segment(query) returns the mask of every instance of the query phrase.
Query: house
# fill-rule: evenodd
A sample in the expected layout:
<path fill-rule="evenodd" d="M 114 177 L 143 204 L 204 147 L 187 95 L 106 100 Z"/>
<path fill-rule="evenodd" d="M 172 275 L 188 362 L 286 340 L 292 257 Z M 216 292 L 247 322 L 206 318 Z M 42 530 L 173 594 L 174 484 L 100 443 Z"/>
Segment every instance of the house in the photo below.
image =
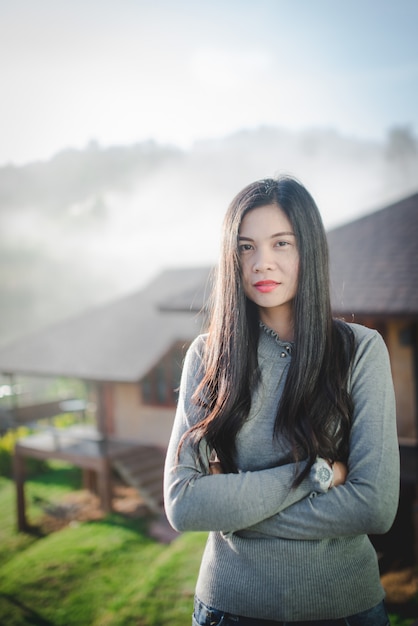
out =
<path fill-rule="evenodd" d="M 331 231 L 328 234 L 330 253 L 332 304 L 334 314 L 376 329 L 382 334 L 389 351 L 396 395 L 398 434 L 402 445 L 418 445 L 418 439 L 418 235 L 418 193 Z"/>
<path fill-rule="evenodd" d="M 202 328 L 202 317 L 193 305 L 193 293 L 199 294 L 205 287 L 210 272 L 208 268 L 166 270 L 143 289 L 109 304 L 93 308 L 82 314 L 7 345 L 0 350 L 0 372 L 18 375 L 78 378 L 88 383 L 92 399 L 97 408 L 97 425 L 101 434 L 163 447 L 167 445 L 172 423 L 183 358 L 189 344 Z M 191 305 L 187 310 L 178 310 L 174 305 L 178 293 L 183 290 L 190 295 Z"/>
<path fill-rule="evenodd" d="M 408 566 L 418 562 L 418 510 L 417 495 L 418 473 L 418 237 L 418 193 L 329 232 L 330 259 L 333 313 L 349 321 L 353 321 L 375 328 L 382 334 L 389 352 L 396 397 L 398 434 L 400 446 L 401 470 L 401 489 L 398 513 L 391 530 L 387 535 L 372 538 L 377 551 L 383 555 L 380 562 L 381 571 L 396 567 Z"/>
<path fill-rule="evenodd" d="M 159 514 L 162 509 L 162 479 L 163 461 L 172 426 L 183 359 L 188 345 L 202 329 L 204 318 L 193 304 L 193 294 L 197 293 L 199 301 L 205 301 L 204 291 L 210 274 L 209 268 L 166 270 L 142 290 L 112 303 L 94 309 L 3 347 L 0 351 L 0 371 L 14 376 L 25 375 L 77 378 L 86 382 L 89 390 L 89 403 L 95 405 L 96 428 L 77 426 L 58 431 L 51 429 L 19 440 L 15 447 L 14 462 L 17 496 L 17 524 L 20 531 L 27 528 L 24 486 L 25 478 L 25 461 L 26 457 L 42 459 L 55 458 L 67 461 L 82 468 L 85 486 L 97 492 L 104 510 L 110 510 L 112 505 L 112 470 L 116 469 L 126 482 L 137 488 L 150 511 Z M 52 415 L 59 401 L 26 407 L 16 405 L 17 398 L 11 410 L 16 419 L 34 420 Z M 187 310 L 179 310 L 175 305 L 176 298 L 181 290 L 189 295 L 192 304 Z"/>

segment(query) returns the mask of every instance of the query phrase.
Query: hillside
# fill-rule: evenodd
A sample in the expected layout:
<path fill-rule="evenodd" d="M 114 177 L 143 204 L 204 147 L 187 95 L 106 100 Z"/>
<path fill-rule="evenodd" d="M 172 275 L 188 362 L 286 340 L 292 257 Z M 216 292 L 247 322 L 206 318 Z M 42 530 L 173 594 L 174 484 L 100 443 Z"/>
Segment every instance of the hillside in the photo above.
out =
<path fill-rule="evenodd" d="M 101 149 L 95 144 L 89 145 L 84 151 L 66 150 L 47 162 L 32 163 L 21 167 L 7 166 L 0 169 L 0 282 L 1 286 L 0 327 L 0 342 L 30 331 L 109 297 L 120 290 L 116 276 L 105 272 L 113 252 L 107 253 L 104 240 L 112 229 L 112 210 L 115 196 L 129 197 L 137 185 L 146 180 L 167 164 L 182 157 L 179 151 L 148 143 L 131 146 Z"/>

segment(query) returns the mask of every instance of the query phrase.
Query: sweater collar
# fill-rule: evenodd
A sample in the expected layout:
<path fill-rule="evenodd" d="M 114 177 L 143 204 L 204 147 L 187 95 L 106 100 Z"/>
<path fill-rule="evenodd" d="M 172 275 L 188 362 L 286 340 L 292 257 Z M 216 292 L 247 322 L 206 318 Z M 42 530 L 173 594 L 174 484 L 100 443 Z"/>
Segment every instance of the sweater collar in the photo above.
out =
<path fill-rule="evenodd" d="M 260 320 L 259 323 L 260 328 L 264 333 L 266 335 L 272 338 L 280 347 L 285 349 L 290 356 L 293 352 L 294 346 L 294 342 L 285 342 L 281 340 L 277 332 L 265 324 Z"/>

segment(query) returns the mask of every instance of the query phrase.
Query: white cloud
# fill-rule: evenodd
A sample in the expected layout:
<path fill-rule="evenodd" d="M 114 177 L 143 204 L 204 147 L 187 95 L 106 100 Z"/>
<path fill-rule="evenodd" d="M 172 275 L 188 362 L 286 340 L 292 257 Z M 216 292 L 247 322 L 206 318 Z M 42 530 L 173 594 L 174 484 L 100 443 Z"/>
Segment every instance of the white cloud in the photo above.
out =
<path fill-rule="evenodd" d="M 45 158 L 67 146 L 83 147 L 93 137 L 103 144 L 128 143 L 149 138 L 189 146 L 199 138 L 220 137 L 240 128 L 271 124 L 297 129 L 315 126 L 332 128 L 366 137 L 382 137 L 393 123 L 417 124 L 417 66 L 412 52 L 418 48 L 406 25 L 406 19 L 414 17 L 413 4 L 388 16 L 376 24 L 377 5 L 373 3 L 362 9 L 362 24 L 356 41 L 348 25 L 356 23 L 359 2 L 343 6 L 344 21 L 332 2 L 321 3 L 322 9 L 302 0 L 297 8 L 290 0 L 227 3 L 216 0 L 207 5 L 181 0 L 174 4 L 161 0 L 151 3 L 140 0 L 70 2 L 16 0 L 12 3 L 3 2 L 0 29 L 0 71 L 2 78 L 2 101 L 0 162 Z"/>
<path fill-rule="evenodd" d="M 269 70 L 271 70 L 272 59 L 270 54 L 265 50 L 252 49 L 226 49 L 211 47 L 199 49 L 194 53 L 190 61 L 192 77 L 199 85 L 227 93 L 236 89 L 242 91 L 243 86 L 250 80 L 258 83 L 265 79 Z"/>

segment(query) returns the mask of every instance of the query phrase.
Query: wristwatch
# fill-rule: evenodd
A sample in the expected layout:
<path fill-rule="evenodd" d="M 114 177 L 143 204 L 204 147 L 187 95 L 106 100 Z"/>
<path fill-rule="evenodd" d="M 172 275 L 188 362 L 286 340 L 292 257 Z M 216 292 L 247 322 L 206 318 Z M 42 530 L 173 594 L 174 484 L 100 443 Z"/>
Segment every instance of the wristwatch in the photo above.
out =
<path fill-rule="evenodd" d="M 314 479 L 321 491 L 326 492 L 332 487 L 333 483 L 333 470 L 332 466 L 324 459 L 318 457 L 313 467 L 314 473 Z"/>

